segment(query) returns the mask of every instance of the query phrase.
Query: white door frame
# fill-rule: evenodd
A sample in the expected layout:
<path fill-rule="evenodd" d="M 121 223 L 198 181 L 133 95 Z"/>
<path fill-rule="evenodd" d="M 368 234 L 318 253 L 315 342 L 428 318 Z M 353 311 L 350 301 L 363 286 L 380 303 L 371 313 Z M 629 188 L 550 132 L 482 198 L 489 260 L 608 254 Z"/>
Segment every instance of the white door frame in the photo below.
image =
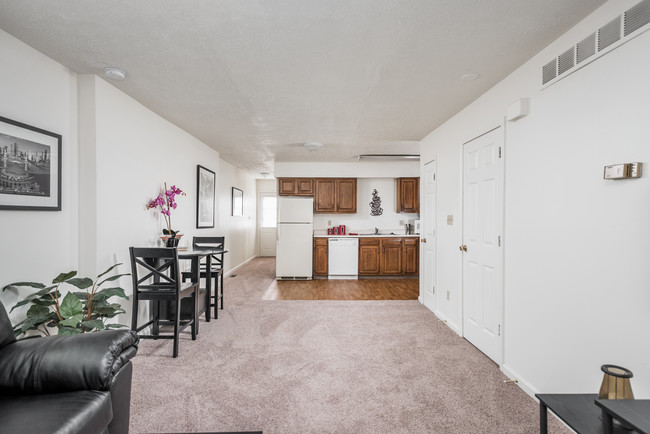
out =
<path fill-rule="evenodd" d="M 424 304 L 428 309 L 437 314 L 438 300 L 438 283 L 437 232 L 437 183 L 436 179 L 437 167 L 437 160 L 435 158 L 423 165 L 420 185 L 421 211 L 428 211 L 421 214 L 421 231 L 420 236 L 421 240 L 420 247 L 420 302 Z M 427 171 L 429 164 L 433 169 L 434 178 L 433 180 L 434 198 L 435 202 L 431 204 L 428 203 L 427 193 L 425 189 L 427 181 Z M 431 272 L 433 273 L 432 282 L 427 281 L 427 276 L 428 268 L 426 250 L 433 249 L 433 263 Z M 426 285 L 433 285 L 433 293 L 427 291 Z M 427 234 L 433 229 L 433 238 Z M 434 215 L 428 214 L 431 209 Z M 430 224 L 433 226 L 431 229 Z"/>
<path fill-rule="evenodd" d="M 498 360 L 494 360 L 499 366 L 503 366 L 505 359 L 505 262 L 505 181 L 505 121 L 499 125 L 492 128 L 464 142 L 460 147 L 461 157 L 461 202 L 462 218 L 461 227 L 462 241 L 461 245 L 465 245 L 466 238 L 464 233 L 465 221 L 466 216 L 464 207 L 465 201 L 465 145 L 479 138 L 496 130 L 501 129 L 501 137 L 499 138 L 500 148 L 500 156 L 503 161 L 501 166 L 503 182 L 501 196 L 502 200 L 501 219 L 500 223 L 501 229 L 501 241 L 500 258 L 501 270 L 499 271 L 500 309 L 500 328 L 499 332 L 500 344 L 500 350 L 497 356 Z M 460 323 L 461 333 L 465 337 L 465 299 L 464 270 L 465 262 L 463 257 L 462 261 L 460 281 L 461 281 L 461 310 L 462 314 Z"/>

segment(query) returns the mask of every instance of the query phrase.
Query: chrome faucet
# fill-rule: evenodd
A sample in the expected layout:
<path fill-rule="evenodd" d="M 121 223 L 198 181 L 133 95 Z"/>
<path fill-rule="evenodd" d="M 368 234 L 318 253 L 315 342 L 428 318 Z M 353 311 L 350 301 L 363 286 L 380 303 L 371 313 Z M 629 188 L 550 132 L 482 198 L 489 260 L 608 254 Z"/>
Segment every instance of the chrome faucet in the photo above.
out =
<path fill-rule="evenodd" d="M 374 235 L 378 235 L 379 233 L 379 229 L 375 227 Z"/>

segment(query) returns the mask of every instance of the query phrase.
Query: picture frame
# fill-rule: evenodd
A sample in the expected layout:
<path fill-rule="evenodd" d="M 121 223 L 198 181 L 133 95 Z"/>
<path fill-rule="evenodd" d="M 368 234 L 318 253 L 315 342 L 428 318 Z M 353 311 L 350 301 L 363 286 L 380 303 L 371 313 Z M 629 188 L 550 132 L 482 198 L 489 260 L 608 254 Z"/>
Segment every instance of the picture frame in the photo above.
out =
<path fill-rule="evenodd" d="M 243 191 L 237 188 L 232 187 L 232 216 L 243 216 Z"/>
<path fill-rule="evenodd" d="M 215 228 L 215 198 L 216 176 L 214 172 L 200 165 L 197 165 L 197 198 L 196 227 L 197 229 L 206 228 Z"/>
<path fill-rule="evenodd" d="M 0 116 L 0 210 L 61 211 L 62 195 L 62 136 L 53 132 Z"/>

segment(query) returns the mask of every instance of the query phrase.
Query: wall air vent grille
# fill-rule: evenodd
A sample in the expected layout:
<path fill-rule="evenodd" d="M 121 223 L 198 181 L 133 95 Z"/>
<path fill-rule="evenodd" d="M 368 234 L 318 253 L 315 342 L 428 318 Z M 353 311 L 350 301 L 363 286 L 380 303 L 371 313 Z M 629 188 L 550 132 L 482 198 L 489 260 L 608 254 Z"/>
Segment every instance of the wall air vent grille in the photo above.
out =
<path fill-rule="evenodd" d="M 621 36 L 621 23 L 620 16 L 598 30 L 598 51 L 601 51 L 619 40 Z"/>
<path fill-rule="evenodd" d="M 557 77 L 557 67 L 556 60 L 553 60 L 547 64 L 543 67 L 542 76 L 542 83 L 545 84 Z"/>
<path fill-rule="evenodd" d="M 649 23 L 650 23 L 650 0 L 645 0 L 625 12 L 624 17 L 624 36 L 628 36 L 628 35 Z"/>
<path fill-rule="evenodd" d="M 606 54 L 616 49 L 625 43 L 650 29 L 650 0 L 641 0 L 640 2 L 603 26 L 558 56 L 553 60 L 542 66 L 542 88 L 548 87 Z"/>
<path fill-rule="evenodd" d="M 560 75 L 566 72 L 572 68 L 575 64 L 575 59 L 574 46 L 568 50 L 561 54 L 558 58 L 558 72 Z"/>
<path fill-rule="evenodd" d="M 596 33 L 594 33 L 589 36 L 577 44 L 576 48 L 577 54 L 577 64 L 582 62 L 596 53 Z"/>

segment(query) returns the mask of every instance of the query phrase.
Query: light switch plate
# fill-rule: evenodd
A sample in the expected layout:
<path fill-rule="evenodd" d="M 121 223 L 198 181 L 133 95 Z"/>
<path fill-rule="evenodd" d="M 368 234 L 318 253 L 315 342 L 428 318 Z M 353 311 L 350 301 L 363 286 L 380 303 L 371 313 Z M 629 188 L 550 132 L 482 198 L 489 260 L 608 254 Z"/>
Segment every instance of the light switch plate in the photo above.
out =
<path fill-rule="evenodd" d="M 629 169 L 630 164 L 618 164 L 614 165 L 604 166 L 604 179 L 624 179 L 628 177 Z"/>

